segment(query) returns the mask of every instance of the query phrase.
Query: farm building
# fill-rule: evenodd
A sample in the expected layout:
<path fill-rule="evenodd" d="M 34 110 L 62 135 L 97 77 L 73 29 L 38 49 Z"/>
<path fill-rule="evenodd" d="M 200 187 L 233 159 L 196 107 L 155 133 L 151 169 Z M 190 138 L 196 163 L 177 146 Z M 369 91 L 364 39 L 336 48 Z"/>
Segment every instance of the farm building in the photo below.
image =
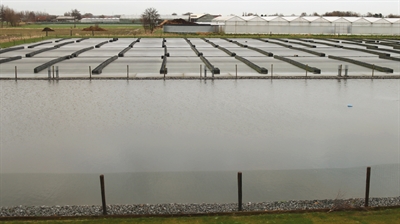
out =
<path fill-rule="evenodd" d="M 221 16 L 212 20 L 213 23 L 218 24 L 223 32 L 231 34 L 242 34 L 246 33 L 253 34 L 264 34 L 268 33 L 279 34 L 333 34 L 356 35 L 400 35 L 400 18 L 393 19 L 385 18 L 353 17 L 327 17 L 307 16 L 303 17 L 299 16 L 269 16 L 265 17 L 255 16 L 247 16 L 243 17 L 235 16 L 231 16 L 225 17 Z"/>
<path fill-rule="evenodd" d="M 119 23 L 120 21 L 120 19 L 118 18 L 82 18 L 80 22 L 83 23 Z"/>

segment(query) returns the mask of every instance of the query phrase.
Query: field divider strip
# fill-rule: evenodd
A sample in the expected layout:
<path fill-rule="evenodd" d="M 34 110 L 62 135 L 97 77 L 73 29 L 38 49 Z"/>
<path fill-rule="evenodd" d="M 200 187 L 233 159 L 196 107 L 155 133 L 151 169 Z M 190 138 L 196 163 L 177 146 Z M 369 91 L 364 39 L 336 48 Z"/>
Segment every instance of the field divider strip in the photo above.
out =
<path fill-rule="evenodd" d="M 43 70 L 57 63 L 70 58 L 71 56 L 72 55 L 68 55 L 66 56 L 60 57 L 52 60 L 36 67 L 34 69 L 34 73 L 38 73 Z"/>
<path fill-rule="evenodd" d="M 320 74 L 321 72 L 322 71 L 318 68 L 309 66 L 299 62 L 293 60 L 288 58 L 276 55 L 275 54 L 274 58 L 280 60 L 284 61 L 293 65 L 300 68 L 313 73 L 316 74 Z"/>
<path fill-rule="evenodd" d="M 29 53 L 28 53 L 24 56 L 29 57 L 33 57 L 35 55 L 39 54 L 43 52 L 52 50 L 57 49 L 59 48 L 56 47 L 48 47 L 50 48 L 45 48 Z"/>
<path fill-rule="evenodd" d="M 103 69 L 112 62 L 116 60 L 118 57 L 119 56 L 114 56 L 110 58 L 100 64 L 94 69 L 92 70 L 92 74 L 101 74 Z"/>
<path fill-rule="evenodd" d="M 16 60 L 22 59 L 22 57 L 21 56 L 17 56 L 15 57 L 11 57 L 3 59 L 0 60 L 0 64 Z"/>
<path fill-rule="evenodd" d="M 358 65 L 364 67 L 372 69 L 383 72 L 388 73 L 393 73 L 393 69 L 385 67 L 383 67 L 368 63 L 352 59 L 341 57 L 330 55 L 327 57 L 333 59 L 347 62 Z"/>

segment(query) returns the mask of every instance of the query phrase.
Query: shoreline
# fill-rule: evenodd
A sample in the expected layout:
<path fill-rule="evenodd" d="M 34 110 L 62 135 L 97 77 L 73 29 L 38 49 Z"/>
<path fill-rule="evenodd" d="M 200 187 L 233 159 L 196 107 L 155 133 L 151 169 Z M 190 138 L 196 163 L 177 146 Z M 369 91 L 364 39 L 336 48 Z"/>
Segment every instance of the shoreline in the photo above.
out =
<path fill-rule="evenodd" d="M 362 210 L 368 209 L 364 205 L 364 198 L 350 198 L 348 199 L 335 199 L 313 200 L 298 200 L 251 203 L 253 202 L 243 203 L 243 211 L 238 211 L 238 203 L 186 203 L 150 204 L 114 205 L 107 205 L 107 216 L 161 216 L 204 215 L 230 213 L 243 213 L 287 212 L 322 211 L 328 212 L 330 211 L 351 210 L 357 209 Z M 91 217 L 102 216 L 102 205 L 66 205 L 62 206 L 58 205 L 52 206 L 21 206 L 0 207 L 0 220 L 24 218 L 40 218 L 75 217 Z M 400 196 L 396 197 L 369 198 L 369 208 L 392 207 L 396 207 L 400 206 Z"/>
<path fill-rule="evenodd" d="M 178 76 L 154 77 L 90 77 L 67 77 L 51 78 L 51 79 L 44 77 L 22 77 L 17 79 L 10 77 L 0 77 L 0 80 L 46 80 L 50 81 L 69 80 L 225 80 L 248 79 L 302 79 L 306 80 L 310 79 L 315 80 L 329 80 L 327 79 L 333 80 L 333 79 L 337 80 L 360 79 L 400 79 L 400 75 L 389 75 L 385 76 L 346 76 L 348 77 L 340 76 L 280 76 L 238 76 L 237 78 L 234 76 L 228 76 L 210 77 L 186 76 L 187 77 L 182 76 Z"/>

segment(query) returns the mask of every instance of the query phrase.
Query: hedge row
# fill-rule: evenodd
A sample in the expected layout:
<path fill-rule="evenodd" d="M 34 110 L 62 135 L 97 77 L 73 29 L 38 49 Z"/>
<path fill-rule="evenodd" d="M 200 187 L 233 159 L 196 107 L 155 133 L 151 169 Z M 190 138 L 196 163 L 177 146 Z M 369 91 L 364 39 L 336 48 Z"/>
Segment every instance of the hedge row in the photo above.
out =
<path fill-rule="evenodd" d="M 326 45 L 329 46 L 340 48 L 344 48 L 342 47 L 344 46 L 340 45 L 327 43 L 318 41 L 314 41 L 313 43 Z"/>
<path fill-rule="evenodd" d="M 233 42 L 233 41 L 227 38 L 219 38 L 229 42 Z"/>
<path fill-rule="evenodd" d="M 19 56 L 15 56 L 17 57 L 11 57 L 3 59 L 0 60 L 0 64 L 12 61 L 21 59 L 23 57 Z"/>
<path fill-rule="evenodd" d="M 47 51 L 51 50 L 58 49 L 57 47 L 52 47 L 48 48 L 44 48 L 30 53 L 28 53 L 24 56 L 28 57 L 32 57 L 37 54 Z"/>
<path fill-rule="evenodd" d="M 76 57 L 80 54 L 84 52 L 95 48 L 92 46 L 90 47 L 88 47 L 77 51 L 71 54 L 72 57 Z"/>
<path fill-rule="evenodd" d="M 384 53 L 382 53 L 378 52 L 365 49 L 355 48 L 347 47 L 343 47 L 343 49 L 353 50 L 358 51 L 360 51 L 371 54 L 378 55 L 390 56 L 390 54 Z"/>
<path fill-rule="evenodd" d="M 56 43 L 59 42 L 69 39 L 70 38 L 63 38 L 55 41 Z"/>
<path fill-rule="evenodd" d="M 276 40 L 287 43 L 290 41 L 278 38 L 274 38 L 273 40 Z"/>
<path fill-rule="evenodd" d="M 31 45 L 30 45 L 26 48 L 33 48 L 37 46 L 39 46 L 45 44 L 52 43 L 52 41 L 46 41 L 48 42 L 43 42 Z"/>
<path fill-rule="evenodd" d="M 273 55 L 273 53 L 265 51 L 261 49 L 253 47 L 246 47 L 249 49 L 256 51 L 269 57 L 272 57 Z"/>
<path fill-rule="evenodd" d="M 169 57 L 170 55 L 167 50 L 167 46 L 165 44 L 164 49 L 164 56 L 163 54 L 162 58 L 165 57 Z"/>
<path fill-rule="evenodd" d="M 269 41 L 264 39 L 258 38 L 254 38 L 252 39 L 258 40 L 264 42 L 269 42 Z"/>
<path fill-rule="evenodd" d="M 193 46 L 192 44 L 191 49 L 195 52 L 196 56 L 201 56 L 204 54 L 200 52 L 195 48 L 194 44 Z"/>
<path fill-rule="evenodd" d="M 392 52 L 393 53 L 400 54 L 400 51 L 398 50 L 389 49 L 385 48 L 378 48 L 373 50 L 377 51 Z"/>
<path fill-rule="evenodd" d="M 293 49 L 306 52 L 312 54 L 316 55 L 320 57 L 325 57 L 325 53 L 322 53 L 314 51 L 308 49 L 293 47 L 290 48 Z"/>
<path fill-rule="evenodd" d="M 293 65 L 315 74 L 320 74 L 321 72 L 321 70 L 315 67 L 311 67 L 302 63 L 298 62 L 288 58 L 275 55 L 274 58 L 287 62 Z"/>
<path fill-rule="evenodd" d="M 374 49 L 378 48 L 378 46 L 370 45 L 361 43 L 357 43 L 345 41 L 343 41 L 341 42 L 345 44 L 349 44 L 356 45 L 366 47 L 368 49 Z"/>
<path fill-rule="evenodd" d="M 23 45 L 22 47 L 18 47 L 8 48 L 1 50 L 0 49 L 0 54 L 5 53 L 11 51 L 17 50 L 24 49 Z"/>
<path fill-rule="evenodd" d="M 323 40 L 336 43 L 340 43 L 340 41 L 339 40 L 329 39 L 325 39 Z"/>
<path fill-rule="evenodd" d="M 89 39 L 90 38 L 82 38 L 75 41 L 78 43 L 82 41 Z"/>
<path fill-rule="evenodd" d="M 132 48 L 138 41 L 139 43 L 141 38 L 139 38 L 137 39 L 130 44 L 130 45 L 128 46 Z"/>
<path fill-rule="evenodd" d="M 184 38 L 191 47 L 191 49 L 195 52 L 196 56 L 201 56 L 204 54 L 200 52 L 196 49 L 195 45 L 192 44 L 191 41 L 186 38 Z M 202 38 L 203 40 L 205 39 L 203 38 Z"/>
<path fill-rule="evenodd" d="M 93 74 L 101 74 L 103 69 L 104 68 L 109 64 L 118 58 L 118 56 L 114 56 L 110 58 L 103 62 L 94 69 L 92 71 Z"/>
<path fill-rule="evenodd" d="M 129 47 L 127 47 L 120 52 L 119 51 L 118 57 L 124 57 L 124 54 L 132 48 L 128 46 Z"/>
<path fill-rule="evenodd" d="M 341 57 L 329 55 L 328 57 L 332 59 L 334 59 L 348 62 L 354 64 L 364 67 L 377 70 L 378 71 L 389 73 L 393 73 L 393 69 L 385 67 L 383 67 L 379 66 L 364 62 L 352 59 Z"/>
<path fill-rule="evenodd" d="M 266 68 L 262 67 L 260 67 L 252 62 L 244 58 L 237 55 L 236 54 L 235 58 L 240 61 L 252 68 L 256 71 L 261 74 L 268 74 L 268 70 Z"/>
<path fill-rule="evenodd" d="M 314 45 L 307 44 L 299 42 L 291 41 L 288 42 L 291 43 L 305 46 L 311 48 L 316 48 L 316 46 Z"/>
<path fill-rule="evenodd" d="M 70 55 L 66 55 L 68 56 L 59 57 L 61 58 L 54 59 L 41 65 L 34 68 L 34 73 L 37 73 L 57 63 L 70 58 L 72 56 Z"/>
<path fill-rule="evenodd" d="M 66 42 L 59 44 L 55 45 L 54 47 L 58 48 L 65 45 L 75 43 L 74 41 L 68 41 L 70 42 Z"/>
<path fill-rule="evenodd" d="M 219 68 L 213 66 L 205 57 L 201 55 L 200 58 L 211 72 L 214 74 L 220 74 L 220 72 Z"/>
<path fill-rule="evenodd" d="M 234 55 L 235 57 L 236 53 L 232 52 L 225 48 L 218 46 L 217 48 L 223 51 L 228 54 L 228 55 L 233 57 Z"/>
<path fill-rule="evenodd" d="M 118 38 L 114 38 L 110 40 L 108 41 L 110 42 L 114 42 L 118 40 Z"/>
<path fill-rule="evenodd" d="M 285 44 L 277 42 L 271 41 L 268 42 L 274 44 L 275 44 L 289 48 L 293 47 L 292 46 L 292 45 Z"/>
<path fill-rule="evenodd" d="M 167 61 L 167 57 L 163 57 L 163 62 L 162 62 L 160 70 L 160 74 L 167 74 L 167 66 L 166 68 Z"/>
<path fill-rule="evenodd" d="M 378 57 L 380 58 L 389 60 L 400 61 L 400 58 L 387 56 L 381 55 Z"/>
<path fill-rule="evenodd" d="M 100 43 L 96 45 L 95 44 L 95 48 L 99 48 L 103 45 L 109 43 L 109 41 L 104 41 Z"/>

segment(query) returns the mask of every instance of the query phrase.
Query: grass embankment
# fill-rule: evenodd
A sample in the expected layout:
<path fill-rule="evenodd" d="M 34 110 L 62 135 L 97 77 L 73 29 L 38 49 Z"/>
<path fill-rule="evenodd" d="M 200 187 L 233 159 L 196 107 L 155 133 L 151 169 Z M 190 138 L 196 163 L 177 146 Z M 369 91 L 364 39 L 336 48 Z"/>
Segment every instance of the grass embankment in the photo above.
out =
<path fill-rule="evenodd" d="M 156 29 L 153 33 L 145 33 L 143 27 L 137 24 L 100 24 L 99 27 L 106 29 L 106 31 L 96 31 L 92 37 L 92 31 L 83 31 L 83 28 L 95 25 L 93 24 L 32 24 L 15 27 L 8 27 L 0 28 L 0 47 L 3 48 L 14 46 L 26 43 L 30 43 L 52 38 L 72 38 L 95 37 L 103 38 L 106 37 L 122 37 L 132 38 L 143 37 L 151 37 L 158 38 L 162 37 L 197 38 L 201 37 L 214 38 L 297 38 L 318 38 L 322 39 L 327 38 L 354 39 L 392 39 L 396 38 L 395 36 L 369 35 L 344 35 L 340 36 L 334 35 L 317 35 L 295 34 L 275 34 L 271 35 L 267 34 L 235 34 L 213 33 L 176 34 L 174 33 L 164 33 L 161 28 Z M 41 31 L 46 27 L 51 27 L 55 32 L 48 32 L 48 36 L 46 38 L 46 32 Z"/>
<path fill-rule="evenodd" d="M 286 223 L 284 224 L 293 223 L 299 224 L 318 223 L 330 224 L 345 223 L 349 223 L 378 224 L 383 223 L 392 224 L 398 224 L 400 219 L 400 208 L 394 208 L 392 209 L 386 209 L 370 211 L 350 211 L 326 213 L 324 212 L 302 213 L 261 214 L 263 215 L 240 216 L 235 215 L 227 216 L 209 216 L 187 217 L 180 217 L 162 218 L 158 217 L 142 218 L 104 218 L 82 219 L 52 220 L 46 220 L 40 221 L 36 220 L 26 221 L 6 221 L 3 223 L 10 224 L 33 223 L 37 224 L 62 223 L 83 223 L 87 224 L 94 223 L 131 223 L 154 224 L 190 224 L 194 223 L 199 224 L 242 224 L 249 223 L 253 224 L 276 223 Z"/>

